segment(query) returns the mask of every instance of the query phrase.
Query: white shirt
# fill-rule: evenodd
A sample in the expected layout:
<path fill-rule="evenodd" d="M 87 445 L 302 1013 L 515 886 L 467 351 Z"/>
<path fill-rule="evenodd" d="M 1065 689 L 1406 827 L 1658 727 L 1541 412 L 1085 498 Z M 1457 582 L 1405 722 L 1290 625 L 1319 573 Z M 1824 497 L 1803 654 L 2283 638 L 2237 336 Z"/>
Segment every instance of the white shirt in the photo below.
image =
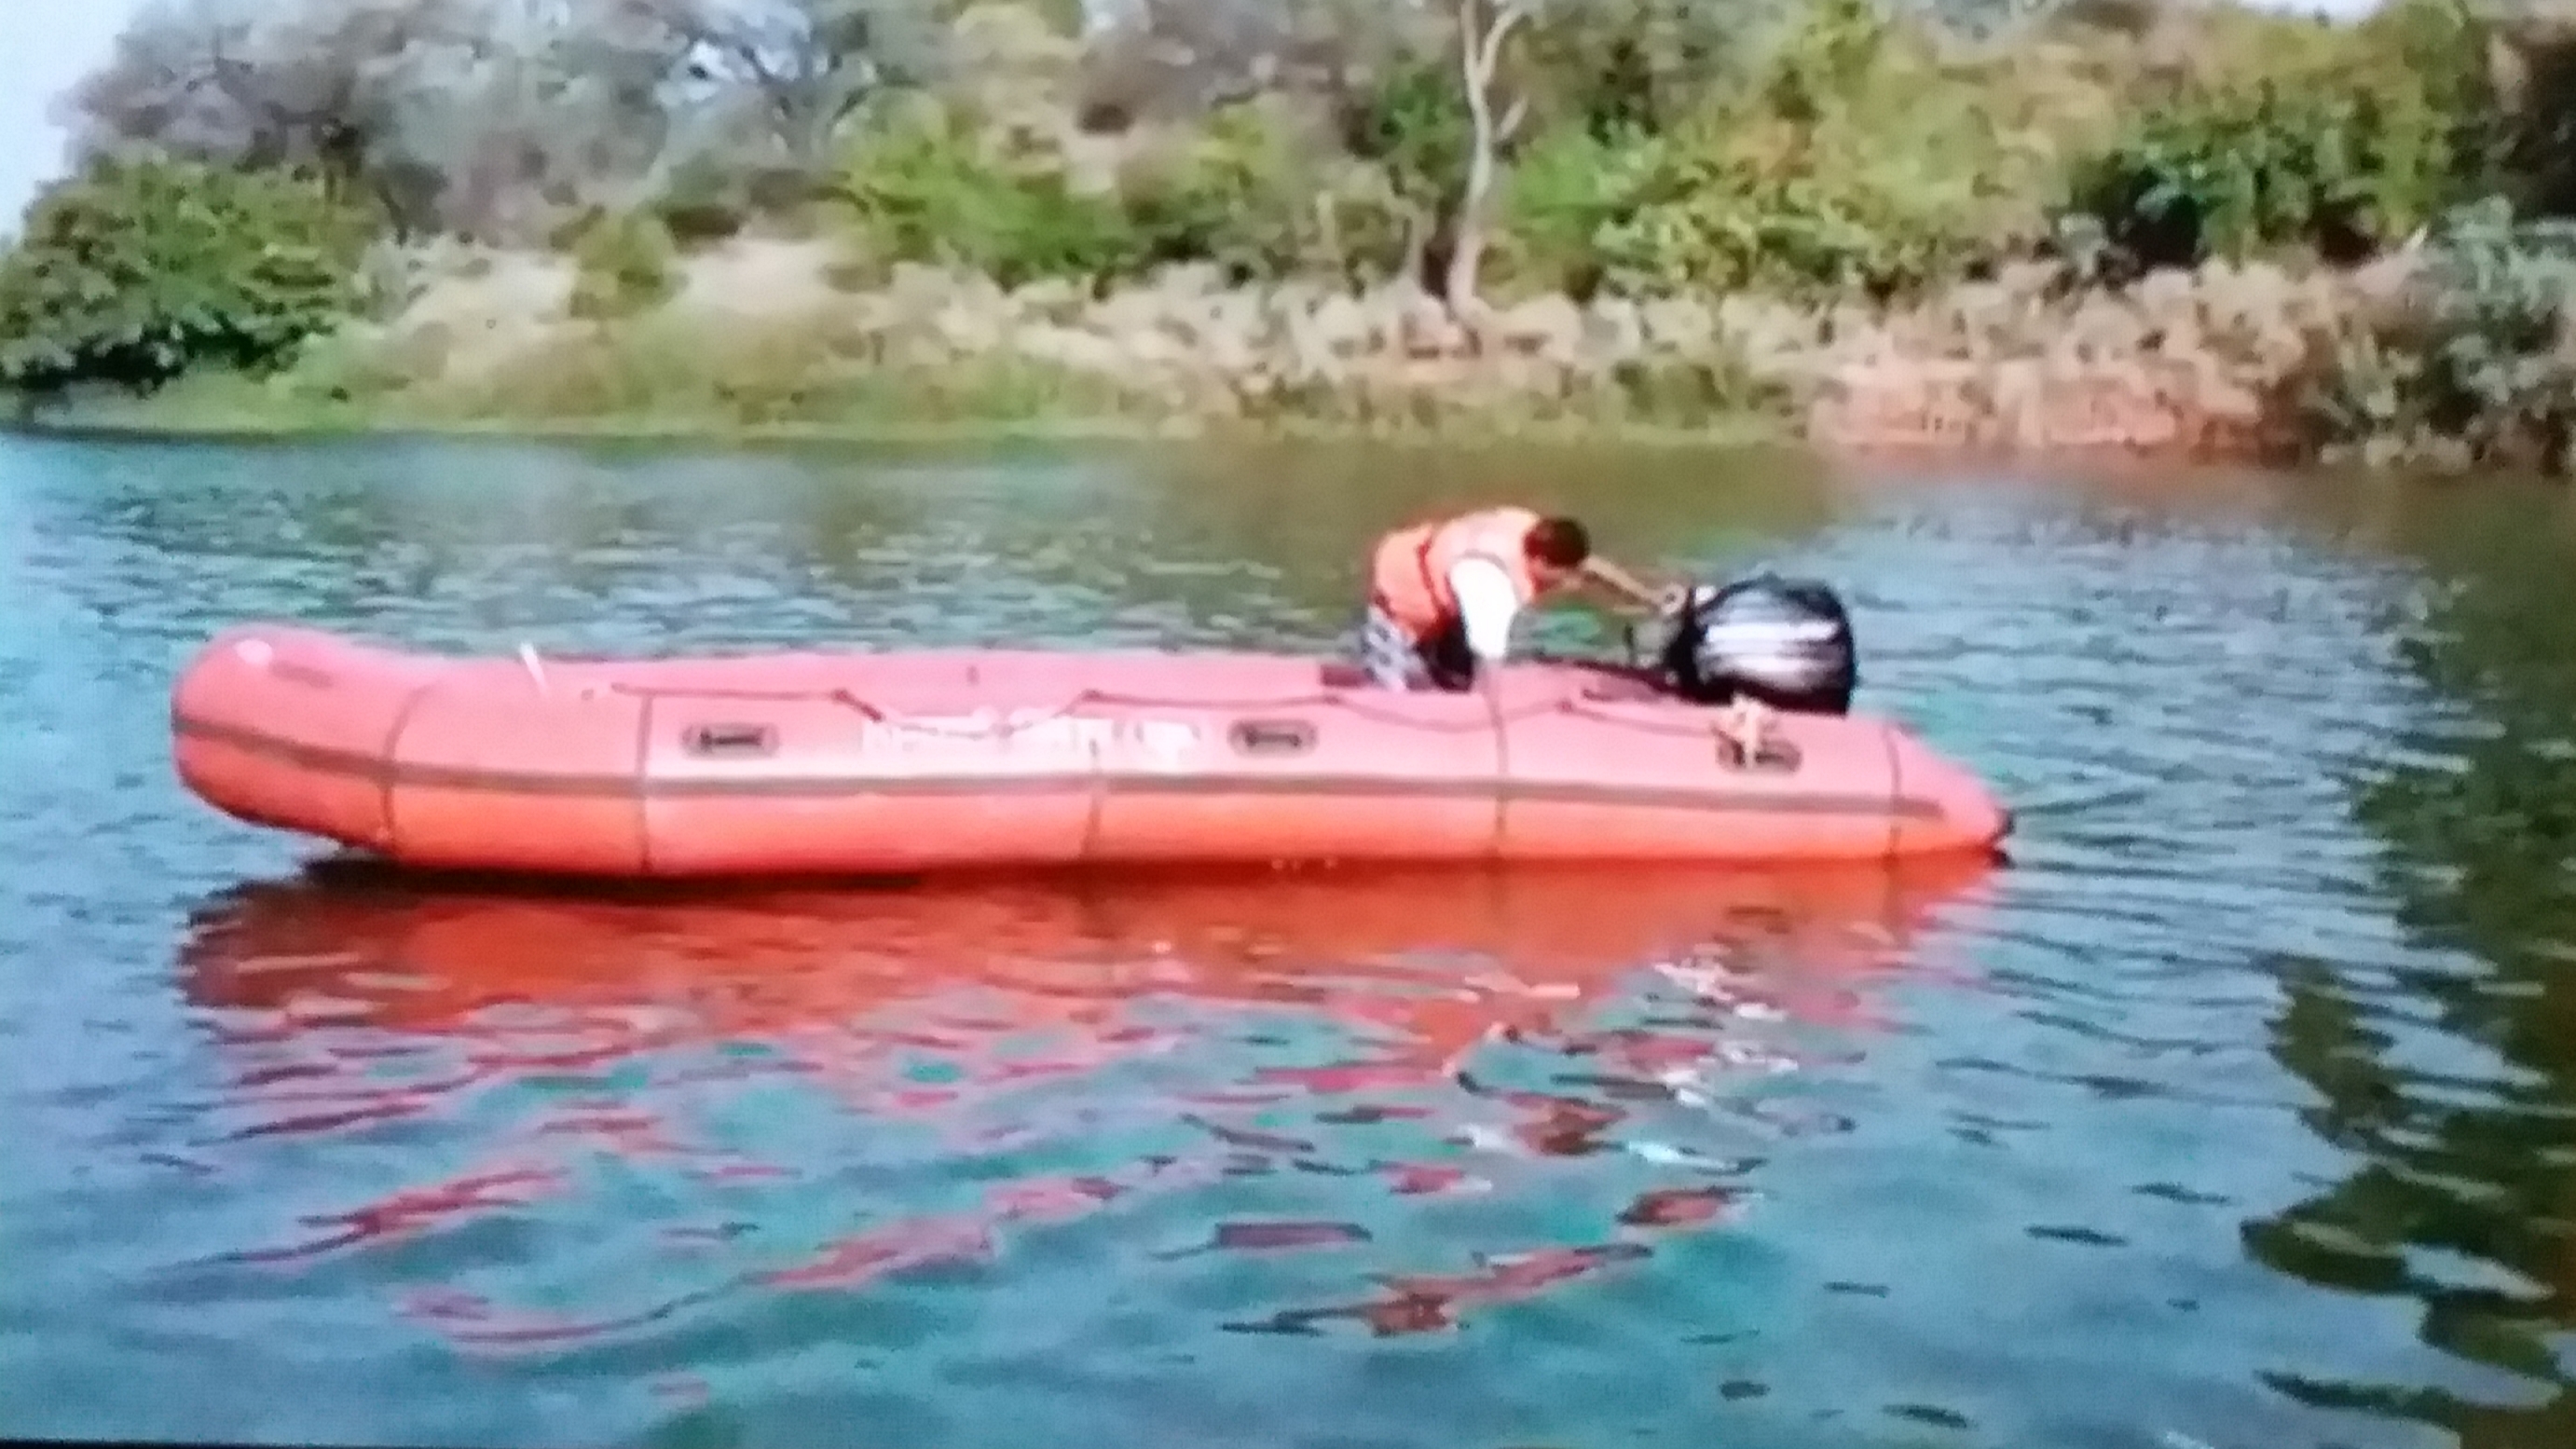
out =
<path fill-rule="evenodd" d="M 1458 604 L 1468 647 L 1481 663 L 1500 662 L 1507 655 L 1511 632 L 1522 604 L 1507 570 L 1489 558 L 1469 557 L 1453 565 L 1447 580 Z"/>

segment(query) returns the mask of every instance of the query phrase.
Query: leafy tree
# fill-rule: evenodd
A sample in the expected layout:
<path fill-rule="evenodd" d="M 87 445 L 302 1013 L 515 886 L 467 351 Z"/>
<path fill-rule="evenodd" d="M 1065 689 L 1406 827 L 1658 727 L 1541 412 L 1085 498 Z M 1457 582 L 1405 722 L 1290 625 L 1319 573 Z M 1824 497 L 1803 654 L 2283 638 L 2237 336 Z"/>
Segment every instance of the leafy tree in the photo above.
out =
<path fill-rule="evenodd" d="M 1705 102 L 1681 124 L 1650 133 L 1632 127 L 1600 139 L 1557 133 L 1535 142 L 1513 189 L 1513 211 L 1536 264 L 1582 289 L 1597 281 L 1627 294 L 1748 288 L 1790 294 L 1908 294 L 1953 279 L 2041 229 L 2031 178 L 2055 179 L 2050 148 L 1997 130 L 2010 96 L 1950 67 L 1935 36 L 1891 21 L 1867 0 L 1817 0 L 1747 68 L 1742 84 Z"/>
<path fill-rule="evenodd" d="M 1216 263 L 1234 284 L 1280 276 L 1326 261 L 1315 222 L 1323 179 L 1313 161 L 1258 103 L 1225 108 L 1178 154 L 1158 164 L 1141 165 L 1121 180 L 1126 212 L 1139 234 L 1142 264 L 1206 261 Z"/>
<path fill-rule="evenodd" d="M 2334 260 L 2356 260 L 2404 239 L 2489 179 L 2491 97 L 2484 81 L 2483 34 L 2459 0 L 2402 0 L 2355 27 L 2328 26 L 2270 17 L 2239 19 L 2243 49 L 2178 80 L 2159 104 L 2140 106 L 2135 128 L 2072 175 L 2068 209 L 2097 217 L 2112 243 L 2146 266 L 2192 265 L 2214 255 L 2240 258 L 2267 247 L 2302 247 Z"/>
<path fill-rule="evenodd" d="M 676 247 L 664 221 L 650 213 L 629 212 L 600 218 L 580 230 L 572 246 L 578 271 L 568 307 L 574 317 L 592 320 L 612 319 L 647 311 L 670 299 L 677 292 Z"/>
<path fill-rule="evenodd" d="M 690 80 L 726 87 L 736 94 L 776 152 L 780 165 L 819 178 L 829 170 L 842 131 L 871 96 L 886 88 L 918 86 L 935 73 L 939 15 L 926 0 L 625 0 L 630 12 L 656 24 L 683 43 Z"/>
<path fill-rule="evenodd" d="M 1057 155 L 989 143 L 970 117 L 935 103 L 890 115 L 852 147 L 853 160 L 834 190 L 834 199 L 852 215 L 865 242 L 883 258 L 965 267 L 987 275 L 1006 287 L 1049 276 L 1097 279 L 1131 273 L 1139 260 L 1139 240 L 1115 194 L 1078 189 Z"/>
<path fill-rule="evenodd" d="M 2422 456 L 2444 452 L 2481 464 L 2526 466 L 2564 474 L 2576 436 L 2576 369 L 2568 343 L 2576 336 L 2576 225 L 2561 217 L 2517 220 L 2500 196 L 2449 212 L 2431 229 L 2412 295 L 2366 331 L 2344 343 L 2301 398 L 2318 441 Z"/>
<path fill-rule="evenodd" d="M 1588 0 L 1546 8 L 1529 20 L 1523 47 L 1524 68 L 1539 118 L 1550 126 L 1578 127 L 1599 144 L 1620 145 L 1682 126 L 1734 79 L 1746 50 L 1742 13 L 1704 0 Z"/>
<path fill-rule="evenodd" d="M 1391 62 L 1377 83 L 1348 97 L 1339 116 L 1344 146 L 1356 157 L 1381 169 L 1408 222 L 1406 271 L 1435 289 L 1445 280 L 1448 226 L 1460 204 L 1474 138 L 1467 111 L 1460 99 L 1458 67 L 1434 57 L 1404 53 Z"/>
<path fill-rule="evenodd" d="M 688 0 L 157 0 L 132 18 L 108 61 L 65 95 L 58 110 L 83 158 L 139 149 L 238 166 L 312 165 L 342 188 L 371 195 L 402 232 L 452 232 L 502 244 L 542 238 L 567 213 L 641 205 L 666 185 L 675 166 L 713 154 L 735 173 L 774 159 L 805 113 L 850 89 L 829 39 L 781 49 L 757 6 Z"/>
<path fill-rule="evenodd" d="M 312 172 L 240 171 L 196 161 L 107 158 L 50 187 L 31 208 L 18 243 L 0 262 L 0 382 L 36 394 L 94 382 L 149 392 L 196 366 L 263 372 L 287 363 L 301 344 L 347 315 L 357 300 L 356 268 L 369 234 L 363 219 Z"/>

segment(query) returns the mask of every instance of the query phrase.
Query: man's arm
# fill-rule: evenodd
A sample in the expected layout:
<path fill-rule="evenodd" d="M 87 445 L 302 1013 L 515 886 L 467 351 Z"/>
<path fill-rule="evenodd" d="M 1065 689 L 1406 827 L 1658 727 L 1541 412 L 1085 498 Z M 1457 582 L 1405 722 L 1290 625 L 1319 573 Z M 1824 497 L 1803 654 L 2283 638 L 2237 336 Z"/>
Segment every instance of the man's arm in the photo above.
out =
<path fill-rule="evenodd" d="M 1450 574 L 1451 591 L 1458 601 L 1467 644 L 1481 665 L 1497 663 L 1506 657 L 1520 602 L 1510 577 L 1501 566 L 1486 558 L 1467 558 L 1454 565 Z"/>
<path fill-rule="evenodd" d="M 1627 599 L 1642 609 L 1653 610 L 1661 604 L 1662 595 L 1607 558 L 1596 555 L 1587 559 L 1581 568 L 1584 575 Z"/>

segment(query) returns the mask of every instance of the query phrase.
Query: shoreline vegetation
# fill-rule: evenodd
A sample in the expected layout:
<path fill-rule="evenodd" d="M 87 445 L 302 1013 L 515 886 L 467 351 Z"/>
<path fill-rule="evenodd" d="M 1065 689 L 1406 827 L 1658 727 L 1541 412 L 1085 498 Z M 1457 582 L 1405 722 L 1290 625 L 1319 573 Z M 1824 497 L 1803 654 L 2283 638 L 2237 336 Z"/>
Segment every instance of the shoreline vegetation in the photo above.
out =
<path fill-rule="evenodd" d="M 0 257 L 0 376 L 24 428 L 214 434 L 404 431 L 627 438 L 1157 437 L 1231 431 L 1790 441 L 1834 452 L 2566 469 L 2576 404 L 2576 163 L 2556 141 L 2576 110 L 2576 19 L 2412 0 L 2337 22 L 2202 0 L 1962 0 L 1883 6 L 1872 0 L 1134 0 L 1112 16 L 1046 0 L 178 0 L 137 14 L 109 61 L 60 100 L 75 154 Z"/>

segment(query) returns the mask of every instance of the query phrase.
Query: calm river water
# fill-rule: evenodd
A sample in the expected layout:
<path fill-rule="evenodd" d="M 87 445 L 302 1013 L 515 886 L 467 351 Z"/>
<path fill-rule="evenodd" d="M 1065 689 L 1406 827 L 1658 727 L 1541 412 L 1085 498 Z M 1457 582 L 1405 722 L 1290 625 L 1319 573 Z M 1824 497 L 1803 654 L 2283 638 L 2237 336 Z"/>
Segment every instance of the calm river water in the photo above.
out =
<path fill-rule="evenodd" d="M 441 1445 L 1245 1446 L 2142 1449 L 2566 1449 L 2576 1430 L 2576 514 L 2555 494 L 2245 478 L 2026 483 L 1830 478 L 1755 458 L 1290 450 L 1219 458 L 1121 451 L 713 454 L 396 443 L 283 447 L 0 441 L 0 1434 Z M 2011 864 L 1921 877 L 1503 876 L 1016 886 L 621 904 L 462 894 L 303 873 L 310 847 L 214 816 L 168 770 L 166 685 L 209 631 L 246 616 L 288 617 L 428 646 L 666 651 L 811 641 L 1323 646 L 1349 622 L 1362 543 L 1402 513 L 1480 492 L 1579 504 L 1612 551 L 1650 567 L 1793 564 L 1847 590 L 1866 650 L 1862 707 L 1899 716 L 2000 784 L 2021 812 Z"/>

